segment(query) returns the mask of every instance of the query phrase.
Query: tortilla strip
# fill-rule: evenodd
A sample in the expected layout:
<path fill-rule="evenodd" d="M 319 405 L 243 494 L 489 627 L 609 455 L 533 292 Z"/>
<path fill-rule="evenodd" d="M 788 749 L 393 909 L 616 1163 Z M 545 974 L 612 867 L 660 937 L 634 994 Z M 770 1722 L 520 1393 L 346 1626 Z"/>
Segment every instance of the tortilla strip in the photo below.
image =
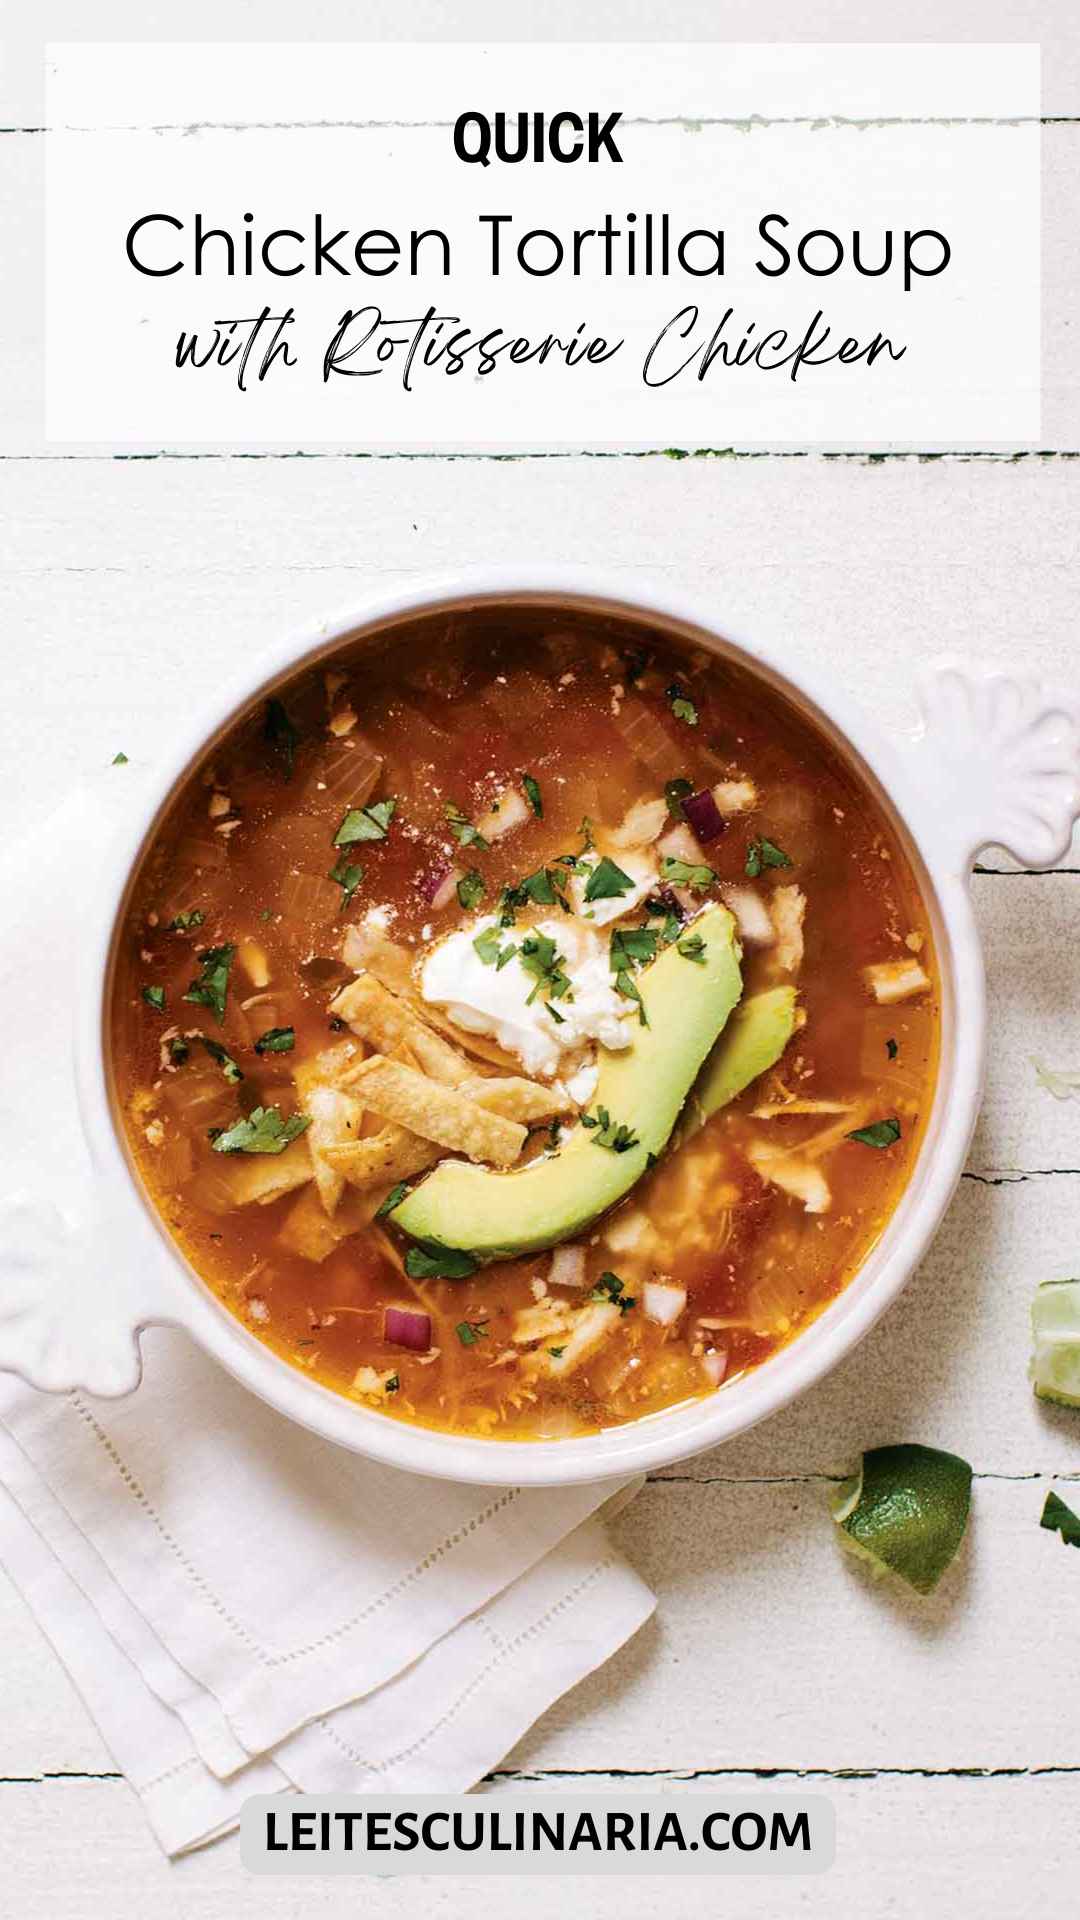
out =
<path fill-rule="evenodd" d="M 423 1023 L 400 998 L 388 990 L 371 973 L 363 972 L 338 994 L 331 1004 L 331 1012 L 346 1021 L 352 1030 L 384 1055 L 403 1045 L 416 1057 L 425 1073 L 446 1085 L 455 1086 L 470 1075 L 470 1067 L 463 1057 Z"/>
<path fill-rule="evenodd" d="M 276 1244 L 287 1251 L 315 1264 L 321 1263 L 348 1237 L 362 1230 L 370 1220 L 380 1197 L 376 1192 L 366 1197 L 359 1194 L 349 1194 L 336 1209 L 332 1217 L 326 1213 L 314 1185 L 309 1185 L 302 1190 L 288 1210 L 277 1235 Z"/>
<path fill-rule="evenodd" d="M 358 1188 L 393 1185 L 425 1169 L 443 1156 L 443 1149 L 402 1126 L 391 1125 L 350 1145 L 330 1147 L 325 1150 L 325 1158 L 351 1186 Z"/>
<path fill-rule="evenodd" d="M 492 1113 L 528 1125 L 544 1119 L 550 1119 L 567 1110 L 568 1103 L 565 1094 L 520 1076 L 477 1076 L 461 1081 L 457 1091 Z"/>
<path fill-rule="evenodd" d="M 443 1035 L 457 1041 L 462 1049 L 506 1074 L 515 1074 L 521 1063 L 489 1037 L 473 1033 L 457 1027 L 440 1007 L 430 1003 L 418 1002 L 418 1008 L 425 1023 Z"/>
<path fill-rule="evenodd" d="M 206 1203 L 211 1211 L 224 1211 L 253 1203 L 268 1205 L 312 1179 L 314 1170 L 306 1135 L 302 1135 L 277 1155 L 236 1155 L 227 1157 L 227 1163 L 213 1169 L 219 1193 L 228 1195 L 228 1202 L 219 1206 Z M 226 1156 L 219 1157 L 226 1163 Z"/>
<path fill-rule="evenodd" d="M 350 1143 L 357 1137 L 364 1111 L 360 1102 L 342 1090 L 317 1084 L 308 1094 L 305 1109 L 312 1119 L 307 1136 L 319 1197 L 327 1215 L 333 1215 L 344 1191 L 345 1177 L 325 1159 L 326 1148 Z"/>
<path fill-rule="evenodd" d="M 375 1057 L 361 1065 L 350 1078 L 350 1085 L 367 1108 L 450 1151 L 465 1153 L 472 1160 L 502 1167 L 510 1166 L 520 1153 L 528 1133 L 523 1125 L 488 1112 L 475 1101 L 449 1087 L 438 1084 L 394 1061 Z"/>

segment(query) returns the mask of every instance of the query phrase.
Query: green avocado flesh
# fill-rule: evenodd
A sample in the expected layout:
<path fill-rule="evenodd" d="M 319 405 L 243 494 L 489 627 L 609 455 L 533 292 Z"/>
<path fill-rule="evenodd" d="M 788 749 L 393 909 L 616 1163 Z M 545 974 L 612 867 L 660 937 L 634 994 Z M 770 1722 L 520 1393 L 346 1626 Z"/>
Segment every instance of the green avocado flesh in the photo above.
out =
<path fill-rule="evenodd" d="M 411 1237 L 467 1251 L 484 1261 L 541 1250 L 577 1234 L 627 1194 L 667 1143 L 690 1089 L 742 992 L 733 918 L 725 907 L 715 905 L 693 921 L 694 932 L 706 943 L 702 962 L 689 961 L 672 944 L 637 978 L 649 1025 L 635 1027 L 633 1045 L 624 1052 L 603 1054 L 590 1116 L 605 1107 L 613 1124 L 632 1129 L 637 1144 L 620 1153 L 598 1143 L 599 1128 L 576 1126 L 557 1150 L 521 1169 L 499 1172 L 464 1161 L 442 1161 L 393 1211 L 389 1218 Z"/>
<path fill-rule="evenodd" d="M 796 992 L 794 986 L 780 986 L 751 995 L 736 1008 L 705 1063 L 695 1085 L 688 1115 L 700 1125 L 736 1097 L 754 1080 L 775 1065 L 783 1053 L 795 1028 Z"/>

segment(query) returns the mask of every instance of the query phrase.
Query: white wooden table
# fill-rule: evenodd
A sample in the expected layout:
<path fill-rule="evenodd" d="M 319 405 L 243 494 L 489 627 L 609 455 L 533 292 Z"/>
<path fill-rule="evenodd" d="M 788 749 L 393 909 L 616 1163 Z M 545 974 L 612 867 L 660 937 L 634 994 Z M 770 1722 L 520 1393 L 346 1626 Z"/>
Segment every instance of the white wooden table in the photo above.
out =
<path fill-rule="evenodd" d="M 741 1881 L 726 1902 L 742 1915 L 906 1916 L 1075 1912 L 1080 1739 L 1076 1681 L 1080 1559 L 1037 1525 L 1050 1481 L 1080 1477 L 1080 1417 L 1037 1407 L 1025 1379 L 1028 1298 L 1036 1279 L 1080 1267 L 1080 1108 L 1038 1088 L 1028 1056 L 1080 1068 L 1080 853 L 1054 875 L 1028 875 L 991 856 L 973 882 L 990 972 L 993 1042 L 987 1102 L 964 1181 L 932 1253 L 888 1318 L 817 1392 L 740 1442 L 654 1478 L 616 1525 L 620 1542 L 661 1598 L 656 1620 L 604 1670 L 557 1705 L 508 1759 L 495 1781 L 608 1789 L 709 1784 L 722 1791 L 807 1780 L 837 1807 L 838 1864 L 825 1881 Z M 233 668 L 291 625 L 426 569 L 519 559 L 652 569 L 713 603 L 736 628 L 785 632 L 890 723 L 908 718 L 913 666 L 951 646 L 1076 683 L 1080 595 L 1080 413 L 1071 363 L 1080 146 L 1080 49 L 1071 0 L 983 7 L 978 33 L 1044 38 L 1047 453 L 1027 456 L 436 459 L 60 455 L 43 447 L 35 422 L 40 133 L 3 134 L 8 257 L 20 262 L 0 478 L 0 622 L 6 662 L 0 728 L 7 834 L 16 835 L 70 783 L 123 751 L 150 759 L 168 742 L 193 678 Z M 0 1582 L 0 1908 L 22 1916 L 185 1916 L 501 1913 L 512 1890 L 499 1880 L 386 1883 L 250 1881 L 233 1840 L 170 1868 L 54 1655 L 2 1575 Z M 825 1494 L 866 1445 L 913 1438 L 964 1453 L 976 1471 L 973 1519 L 961 1560 L 929 1601 L 869 1585 L 836 1550 Z M 728 37 L 808 37 L 815 24 L 786 0 L 765 10 L 731 6 Z M 590 1881 L 586 1912 L 651 1914 L 660 1882 Z M 882 30 L 973 37 L 967 6 L 926 3 Z M 4 126 L 41 126 L 30 42 L 12 66 Z M 644 9 L 595 6 L 600 31 L 659 36 Z M 829 5 L 820 36 L 867 38 L 864 4 Z M 104 8 L 118 36 L 169 32 L 153 8 L 130 9 Z M 378 30 L 326 0 L 310 17 L 324 37 Z M 398 7 L 388 33 L 451 30 L 436 7 Z M 560 1912 L 582 1883 L 531 1882 L 537 1917 Z M 547 37 L 589 27 L 568 3 L 542 9 Z M 454 9 L 458 38 L 490 30 L 489 9 Z M 43 10 L 46 34 L 87 31 L 71 9 Z M 190 38 L 224 31 L 198 4 L 184 15 Z M 678 38 L 701 31 L 704 9 L 684 6 Z M 526 38 L 540 9 L 520 8 L 515 33 Z M 290 33 L 268 8 L 264 37 Z"/>

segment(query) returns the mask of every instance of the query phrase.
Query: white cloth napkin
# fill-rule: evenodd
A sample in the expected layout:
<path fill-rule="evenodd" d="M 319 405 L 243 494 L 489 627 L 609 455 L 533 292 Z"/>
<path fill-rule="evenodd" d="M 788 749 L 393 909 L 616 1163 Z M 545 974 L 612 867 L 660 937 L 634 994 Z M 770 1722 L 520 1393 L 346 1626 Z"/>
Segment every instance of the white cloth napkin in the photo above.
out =
<path fill-rule="evenodd" d="M 247 1796 L 272 1790 L 458 1792 L 476 1783 L 556 1697 L 607 1658 L 651 1613 L 654 1598 L 612 1548 L 597 1515 L 633 1494 L 635 1483 L 530 1491 L 460 1487 L 413 1478 L 346 1453 L 295 1427 L 236 1384 L 182 1334 L 158 1328 L 144 1338 L 145 1376 L 136 1394 L 120 1402 L 41 1394 L 0 1373 L 0 1560 L 55 1646 L 166 1851 L 176 1854 L 231 1829 Z M 67 995 L 83 909 L 117 812 L 136 801 L 138 773 L 127 764 L 73 797 L 43 829 L 1 863 L 0 999 L 17 1013 L 5 1030 L 0 1146 L 6 1191 L 43 1192 L 48 1168 L 65 1168 L 64 1202 L 75 1210 L 90 1175 L 74 1100 Z"/>

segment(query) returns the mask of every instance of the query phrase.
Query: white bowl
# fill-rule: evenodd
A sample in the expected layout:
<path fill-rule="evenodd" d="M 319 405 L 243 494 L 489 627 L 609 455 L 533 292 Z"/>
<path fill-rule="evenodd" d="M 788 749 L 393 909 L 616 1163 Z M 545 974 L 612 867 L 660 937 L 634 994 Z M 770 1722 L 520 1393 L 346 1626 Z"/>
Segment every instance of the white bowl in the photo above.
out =
<path fill-rule="evenodd" d="M 183 1327 L 233 1375 L 284 1414 L 340 1445 L 412 1472 L 485 1484 L 568 1484 L 654 1468 L 714 1446 L 775 1412 L 823 1376 L 869 1329 L 897 1294 L 928 1246 L 960 1177 L 981 1094 L 985 1031 L 984 980 L 967 882 L 974 856 L 986 844 L 1006 846 L 1027 866 L 1048 866 L 1063 855 L 1080 808 L 1080 754 L 1076 708 L 1024 676 L 943 661 L 922 682 L 922 724 L 904 736 L 888 737 L 836 687 L 804 669 L 795 647 L 736 638 L 712 609 L 685 601 L 662 584 L 573 570 L 499 570 L 410 585 L 291 638 L 199 718 L 158 773 L 107 863 L 78 1012 L 77 1075 L 81 1111 L 101 1194 L 99 1218 L 74 1228 L 37 1200 L 8 1202 L 19 1220 L 18 1257 L 2 1257 L 12 1233 L 0 1231 L 0 1364 L 43 1390 L 118 1396 L 137 1388 L 141 1372 L 138 1332 L 151 1323 Z M 942 981 L 941 1063 L 932 1112 L 915 1169 L 888 1227 L 847 1288 L 789 1347 L 705 1399 L 583 1438 L 517 1443 L 455 1436 L 382 1416 L 325 1388 L 275 1355 L 222 1306 L 170 1240 L 132 1171 L 110 1095 L 106 1015 L 115 935 L 139 858 L 188 768 L 234 720 L 298 670 L 352 641 L 425 613 L 494 603 L 606 612 L 652 625 L 754 671 L 805 711 L 868 783 L 908 850 L 930 915 Z"/>

